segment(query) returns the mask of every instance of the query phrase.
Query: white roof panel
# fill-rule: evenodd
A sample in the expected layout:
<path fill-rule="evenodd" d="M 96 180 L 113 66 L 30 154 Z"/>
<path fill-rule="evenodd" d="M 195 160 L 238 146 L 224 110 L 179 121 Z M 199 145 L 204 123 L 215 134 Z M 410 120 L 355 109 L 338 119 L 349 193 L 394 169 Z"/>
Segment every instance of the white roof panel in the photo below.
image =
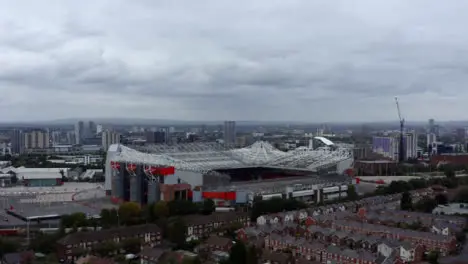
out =
<path fill-rule="evenodd" d="M 173 166 L 180 170 L 185 170 L 201 172 L 205 172 L 222 168 L 235 168 L 249 166 L 267 166 L 292 167 L 314 169 L 319 167 L 332 165 L 349 158 L 351 153 L 349 148 L 343 148 L 339 147 L 333 150 L 322 148 L 314 150 L 305 148 L 295 151 L 283 152 L 273 147 L 269 142 L 259 141 L 252 145 L 244 148 L 236 149 L 226 149 L 217 143 L 194 143 L 175 145 L 153 145 L 142 148 L 143 152 L 121 145 L 112 145 L 109 149 L 115 149 L 115 155 L 110 159 L 118 162 L 144 164 L 150 165 Z M 334 143 L 326 139 L 320 139 L 326 144 Z"/>

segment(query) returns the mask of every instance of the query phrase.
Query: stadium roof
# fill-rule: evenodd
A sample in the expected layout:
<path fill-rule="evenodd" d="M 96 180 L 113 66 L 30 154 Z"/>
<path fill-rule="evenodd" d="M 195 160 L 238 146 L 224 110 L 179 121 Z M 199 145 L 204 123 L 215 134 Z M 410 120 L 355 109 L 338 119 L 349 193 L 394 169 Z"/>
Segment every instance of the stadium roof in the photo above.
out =
<path fill-rule="evenodd" d="M 239 168 L 251 166 L 271 166 L 289 168 L 301 168 L 313 170 L 333 165 L 352 156 L 349 147 L 335 144 L 327 139 L 317 138 L 323 142 L 325 146 L 317 149 L 299 148 L 295 150 L 286 152 L 274 148 L 270 143 L 262 141 L 258 141 L 248 147 L 236 149 L 227 149 L 222 145 L 218 143 L 194 143 L 170 145 L 159 144 L 141 147 L 134 149 L 121 145 L 111 145 L 108 151 L 114 154 L 109 156 L 112 161 L 159 166 L 172 166 L 179 170 L 206 172 L 218 169 L 235 168 Z"/>

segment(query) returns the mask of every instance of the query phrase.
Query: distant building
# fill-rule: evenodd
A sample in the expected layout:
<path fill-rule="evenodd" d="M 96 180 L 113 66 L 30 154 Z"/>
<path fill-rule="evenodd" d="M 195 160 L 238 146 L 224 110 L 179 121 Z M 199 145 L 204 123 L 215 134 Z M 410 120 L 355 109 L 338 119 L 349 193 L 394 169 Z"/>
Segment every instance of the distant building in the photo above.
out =
<path fill-rule="evenodd" d="M 236 122 L 234 121 L 225 121 L 224 124 L 224 130 L 223 128 L 224 136 L 224 142 L 225 146 L 235 146 L 236 142 Z"/>
<path fill-rule="evenodd" d="M 20 154 L 24 152 L 24 137 L 22 131 L 17 129 L 15 129 L 11 131 L 10 142 L 11 140 L 11 151 L 15 154 Z"/>
<path fill-rule="evenodd" d="M 379 136 L 373 137 L 372 151 L 381 155 L 385 157 L 390 158 L 393 160 L 398 160 L 400 149 L 399 150 L 400 142 L 400 138 L 399 133 L 391 136 Z M 417 158 L 418 156 L 417 145 L 418 147 L 418 135 L 414 132 L 409 132 L 405 134 L 403 139 L 405 159 L 412 158 Z"/>
<path fill-rule="evenodd" d="M 91 121 L 89 121 L 88 125 L 88 129 L 89 135 L 87 136 L 91 137 L 94 136 L 97 132 L 97 126 L 95 122 Z"/>
<path fill-rule="evenodd" d="M 166 140 L 166 133 L 162 131 L 147 131 L 149 132 L 145 132 L 146 143 L 155 144 L 167 143 Z"/>
<path fill-rule="evenodd" d="M 373 136 L 372 151 L 379 154 L 380 154 L 385 157 L 393 159 L 398 156 L 397 155 L 398 151 L 398 147 L 397 143 L 398 139 L 394 137 L 375 136 L 374 138 Z"/>
<path fill-rule="evenodd" d="M 122 136 L 118 133 L 111 131 L 104 131 L 102 134 L 102 147 L 104 151 L 107 151 L 110 145 L 120 143 L 121 137 Z"/>
<path fill-rule="evenodd" d="M 438 149 L 437 146 L 438 146 L 437 142 L 437 138 L 436 134 L 432 133 L 428 133 L 427 136 L 427 148 L 430 156 L 431 155 L 435 155 L 438 153 L 437 150 Z"/>
<path fill-rule="evenodd" d="M 32 150 L 33 149 L 48 149 L 50 146 L 49 139 L 49 135 L 48 131 L 44 130 L 36 129 L 38 130 L 34 130 L 27 132 L 23 133 L 24 141 L 24 149 Z"/>
<path fill-rule="evenodd" d="M 77 140 L 76 139 L 75 131 L 68 131 L 66 134 L 66 144 L 76 144 Z"/>
<path fill-rule="evenodd" d="M 86 136 L 84 135 L 85 133 L 84 123 L 83 121 L 79 121 L 76 125 L 75 123 L 75 144 L 82 144 L 82 139 Z"/>
<path fill-rule="evenodd" d="M 413 132 L 407 132 L 404 138 L 405 148 L 405 156 L 407 159 L 410 158 L 417 158 L 418 156 L 418 150 L 417 152 L 418 144 L 418 136 L 416 132 L 412 131 Z"/>
<path fill-rule="evenodd" d="M 99 124 L 96 126 L 96 133 L 99 134 L 103 132 L 103 126 Z"/>

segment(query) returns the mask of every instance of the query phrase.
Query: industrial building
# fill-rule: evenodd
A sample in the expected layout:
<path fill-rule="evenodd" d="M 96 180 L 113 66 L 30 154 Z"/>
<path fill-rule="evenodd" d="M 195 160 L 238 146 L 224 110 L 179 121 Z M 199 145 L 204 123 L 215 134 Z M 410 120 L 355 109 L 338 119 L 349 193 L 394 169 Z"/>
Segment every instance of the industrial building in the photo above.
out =
<path fill-rule="evenodd" d="M 13 167 L 9 167 L 1 170 L 2 175 L 8 174 L 17 176 L 18 182 L 22 182 L 25 186 L 34 187 L 43 187 L 58 186 L 62 185 L 62 173 L 66 178 L 68 173 L 69 168 L 31 168 L 19 167 L 17 168 Z M 7 182 L 4 176 L 3 183 L 8 183 Z M 10 184 L 5 184 L 4 188 L 10 185 Z"/>
<path fill-rule="evenodd" d="M 352 151 L 349 146 L 336 144 L 323 137 L 316 137 L 314 140 L 321 141 L 321 146 L 315 149 L 303 148 L 286 152 L 280 151 L 267 142 L 259 141 L 246 148 L 230 149 L 221 144 L 215 143 L 194 143 L 175 145 L 156 145 L 144 146 L 137 150 L 118 144 L 111 145 L 107 153 L 105 189 L 108 195 L 112 195 L 115 200 L 132 201 L 144 204 L 161 200 L 168 200 L 180 198 L 189 198 L 195 201 L 199 201 L 205 198 L 214 199 L 218 202 L 251 202 L 256 196 L 266 200 L 274 196 L 295 197 L 306 196 L 312 200 L 332 199 L 336 193 L 338 197 L 346 192 L 347 184 L 351 180 L 342 174 L 353 162 Z M 243 185 L 239 175 L 251 173 L 251 178 Z M 265 175 L 264 170 L 278 174 L 277 180 L 275 177 L 261 178 Z M 240 169 L 246 170 L 240 174 L 232 171 Z M 293 185 L 290 177 L 295 177 Z M 339 188 L 327 189 L 335 186 Z"/>

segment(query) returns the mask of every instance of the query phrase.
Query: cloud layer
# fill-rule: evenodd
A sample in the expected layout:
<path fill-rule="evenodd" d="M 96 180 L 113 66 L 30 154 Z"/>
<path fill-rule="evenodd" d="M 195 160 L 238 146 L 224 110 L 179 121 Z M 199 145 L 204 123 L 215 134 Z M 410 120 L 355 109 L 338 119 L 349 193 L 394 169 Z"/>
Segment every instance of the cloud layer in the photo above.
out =
<path fill-rule="evenodd" d="M 319 122 L 335 121 L 391 120 L 396 118 L 393 96 L 399 96 L 405 117 L 411 121 L 432 118 L 449 120 L 467 119 L 464 113 L 468 110 L 468 18 L 463 14 L 468 8 L 466 1 L 404 0 L 378 1 L 374 0 L 284 1 L 277 0 L 235 1 L 214 0 L 208 1 L 100 0 L 62 1 L 0 0 L 0 121 L 41 120 L 75 117 L 118 117 L 163 118 L 189 120 L 285 120 Z"/>

